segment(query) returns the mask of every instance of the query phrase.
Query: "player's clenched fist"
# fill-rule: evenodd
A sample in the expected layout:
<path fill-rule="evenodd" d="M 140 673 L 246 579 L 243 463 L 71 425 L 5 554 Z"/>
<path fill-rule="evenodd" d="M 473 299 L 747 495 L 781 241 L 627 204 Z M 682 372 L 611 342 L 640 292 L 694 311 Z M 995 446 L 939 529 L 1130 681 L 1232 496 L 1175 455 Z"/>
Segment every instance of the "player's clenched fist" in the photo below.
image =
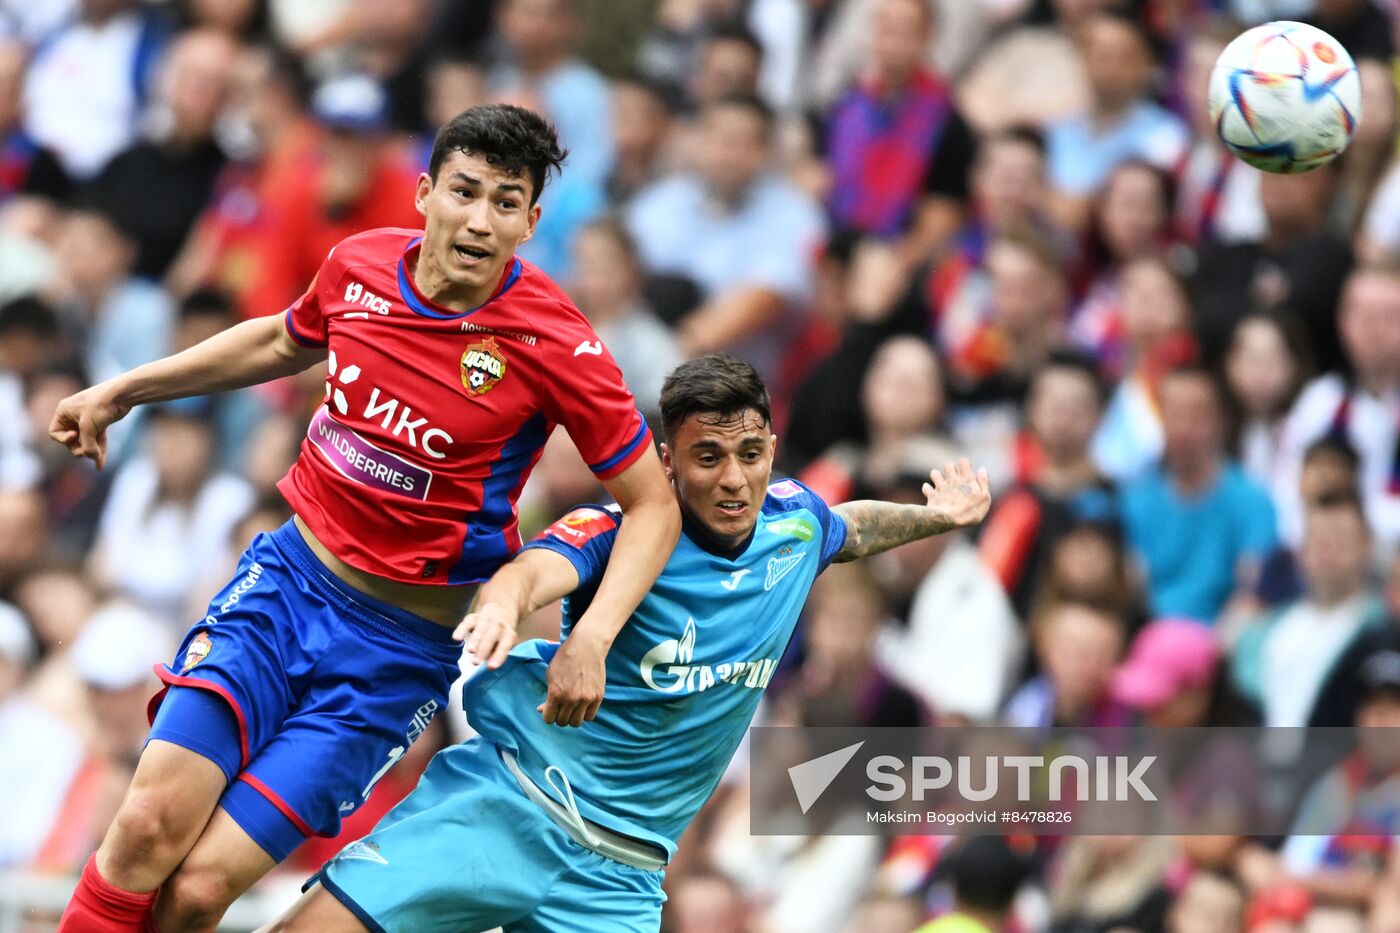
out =
<path fill-rule="evenodd" d="M 562 644 L 551 660 L 548 668 L 546 701 L 537 708 L 547 723 L 562 726 L 579 726 L 595 718 L 603 700 L 606 680 L 606 661 L 609 645 L 596 638 L 590 638 L 587 632 L 575 631 Z"/>
<path fill-rule="evenodd" d="M 68 397 L 60 402 L 51 423 L 49 433 L 51 438 L 68 448 L 73 455 L 92 459 L 99 469 L 104 466 L 107 442 L 107 428 L 127 414 L 130 408 L 119 404 L 112 399 L 110 390 L 102 383 Z"/>
<path fill-rule="evenodd" d="M 498 603 L 490 602 L 482 605 L 475 611 L 467 615 L 454 631 L 453 636 L 457 641 L 464 641 L 466 650 L 479 662 L 485 662 L 489 669 L 499 668 L 504 662 L 516 639 L 516 616 Z"/>

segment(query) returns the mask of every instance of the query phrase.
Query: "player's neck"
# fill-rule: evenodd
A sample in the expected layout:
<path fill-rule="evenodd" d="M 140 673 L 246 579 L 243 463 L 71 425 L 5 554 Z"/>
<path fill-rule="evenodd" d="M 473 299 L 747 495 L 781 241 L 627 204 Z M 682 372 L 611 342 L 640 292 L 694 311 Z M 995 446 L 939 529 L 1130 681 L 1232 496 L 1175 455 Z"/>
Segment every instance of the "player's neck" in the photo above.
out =
<path fill-rule="evenodd" d="M 436 264 L 420 248 L 413 260 L 412 279 L 419 292 L 430 301 L 451 311 L 461 313 L 477 309 L 489 300 L 499 285 L 501 276 L 497 276 L 480 286 L 472 287 L 462 286 L 452 283 Z"/>

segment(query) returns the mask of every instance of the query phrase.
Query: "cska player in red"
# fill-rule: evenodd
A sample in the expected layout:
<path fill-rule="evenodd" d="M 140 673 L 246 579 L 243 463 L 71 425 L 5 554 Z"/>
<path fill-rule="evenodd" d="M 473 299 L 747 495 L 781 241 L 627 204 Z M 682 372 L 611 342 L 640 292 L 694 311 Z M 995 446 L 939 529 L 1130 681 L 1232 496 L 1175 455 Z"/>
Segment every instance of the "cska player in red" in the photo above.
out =
<path fill-rule="evenodd" d="M 283 314 L 244 322 L 184 352 L 144 366 L 63 400 L 50 426 L 52 438 L 103 466 L 106 429 L 133 407 L 255 384 L 327 363 L 325 402 L 311 420 L 299 458 L 279 486 L 296 513 L 287 525 L 252 542 L 235 576 L 188 633 L 172 663 L 156 669 L 166 688 L 152 702 L 152 731 L 121 809 L 83 874 L 59 928 L 66 931 L 211 930 L 231 902 L 311 834 L 333 835 L 447 701 L 462 647 L 450 634 L 465 614 L 476 588 L 521 547 L 515 501 L 552 428 L 561 424 L 628 518 L 592 606 L 549 669 L 545 721 L 575 727 L 594 716 L 603 698 L 606 654 L 614 637 L 661 570 L 679 535 L 679 514 L 644 422 L 611 357 L 581 314 L 547 276 L 514 255 L 539 222 L 538 195 L 564 157 L 551 126 L 527 109 L 489 105 L 464 112 L 441 130 L 415 196 L 425 230 L 379 229 L 349 237 L 330 253 L 305 294 Z M 467 650 L 495 668 L 514 644 L 514 630 L 494 622 L 469 633 Z"/>

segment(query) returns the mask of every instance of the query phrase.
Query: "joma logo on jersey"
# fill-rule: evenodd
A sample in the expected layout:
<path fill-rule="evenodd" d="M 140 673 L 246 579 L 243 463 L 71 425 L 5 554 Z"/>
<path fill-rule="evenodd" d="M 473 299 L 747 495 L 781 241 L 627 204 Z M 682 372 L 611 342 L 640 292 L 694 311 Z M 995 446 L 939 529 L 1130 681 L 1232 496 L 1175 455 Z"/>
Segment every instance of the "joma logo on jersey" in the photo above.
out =
<path fill-rule="evenodd" d="M 390 302 L 383 298 L 365 289 L 361 283 L 352 280 L 347 286 L 344 296 L 344 300 L 352 304 L 357 304 L 382 315 L 387 315 L 390 310 Z"/>
<path fill-rule="evenodd" d="M 764 689 L 769 685 L 777 666 L 777 660 L 767 658 L 726 662 L 714 665 L 692 664 L 697 634 L 694 619 L 688 619 L 681 639 L 663 641 L 647 652 L 640 663 L 640 674 L 647 686 L 656 691 L 675 694 L 701 692 L 723 682 L 752 689 Z"/>
<path fill-rule="evenodd" d="M 434 459 L 446 458 L 446 452 L 436 445 L 443 443 L 450 445 L 454 442 L 452 437 L 442 429 L 429 427 L 429 418 L 415 418 L 411 407 L 390 396 L 379 388 L 372 386 L 370 396 L 360 416 L 367 421 L 379 420 L 381 426 L 395 436 L 404 436 L 412 447 L 421 449 Z M 345 389 L 360 378 L 362 371 L 358 365 L 343 365 L 333 350 L 328 357 L 328 379 L 325 387 L 326 399 L 341 416 L 348 416 L 353 409 Z"/>
<path fill-rule="evenodd" d="M 472 344 L 467 347 L 461 359 L 461 377 L 463 385 L 469 395 L 475 397 L 489 392 L 505 375 L 507 364 L 506 358 L 494 337 L 488 336 L 479 343 Z"/>

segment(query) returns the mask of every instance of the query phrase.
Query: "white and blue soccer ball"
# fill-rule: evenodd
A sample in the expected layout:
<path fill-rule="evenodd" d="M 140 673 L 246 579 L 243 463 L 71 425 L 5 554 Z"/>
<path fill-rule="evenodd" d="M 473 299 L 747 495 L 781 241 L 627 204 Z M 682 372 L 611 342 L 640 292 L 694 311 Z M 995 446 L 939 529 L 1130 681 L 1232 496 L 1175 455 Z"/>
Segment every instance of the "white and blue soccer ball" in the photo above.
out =
<path fill-rule="evenodd" d="M 1211 74 L 1208 95 L 1210 116 L 1224 145 L 1240 159 L 1262 170 L 1277 173 L 1299 173 L 1318 167 L 1336 157 L 1347 147 L 1361 118 L 1360 79 L 1351 56 L 1332 36 L 1311 25 L 1279 20 L 1252 28 L 1238 36 L 1222 51 Z"/>

